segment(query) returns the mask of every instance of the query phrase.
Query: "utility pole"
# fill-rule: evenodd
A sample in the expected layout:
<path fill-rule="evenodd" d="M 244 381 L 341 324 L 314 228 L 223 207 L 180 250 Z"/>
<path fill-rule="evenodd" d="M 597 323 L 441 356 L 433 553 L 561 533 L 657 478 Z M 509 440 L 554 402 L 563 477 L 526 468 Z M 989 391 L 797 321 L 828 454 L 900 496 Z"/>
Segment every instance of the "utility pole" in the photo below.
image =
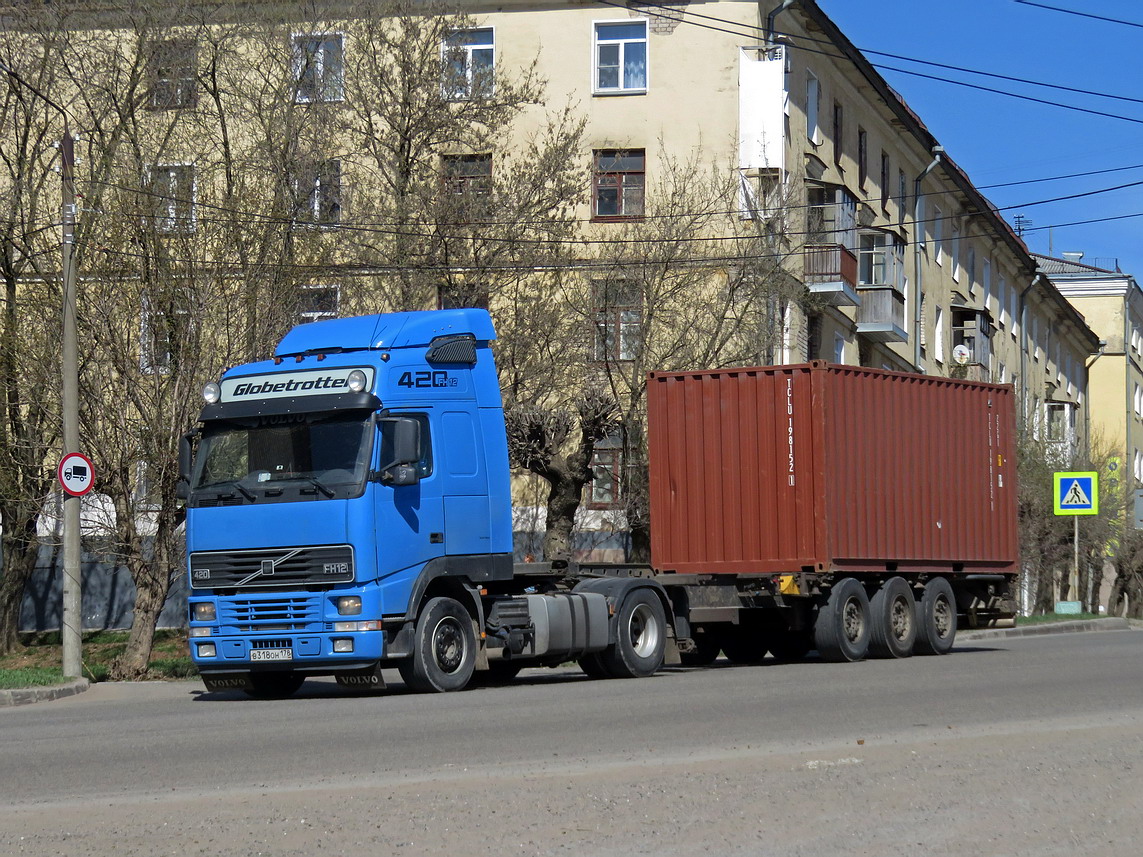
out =
<path fill-rule="evenodd" d="M 10 68 L 0 62 L 0 69 L 14 81 L 61 114 L 63 122 L 63 131 L 60 143 L 61 163 L 61 223 L 62 328 L 61 405 L 63 443 L 62 456 L 79 452 L 78 371 L 76 318 L 76 291 L 74 259 L 76 208 L 74 185 L 74 139 L 70 132 L 67 111 Z M 80 677 L 82 671 L 81 552 L 80 519 L 81 497 L 65 492 L 63 499 L 63 558 L 64 564 L 61 631 L 62 645 L 62 672 L 65 677 Z"/>

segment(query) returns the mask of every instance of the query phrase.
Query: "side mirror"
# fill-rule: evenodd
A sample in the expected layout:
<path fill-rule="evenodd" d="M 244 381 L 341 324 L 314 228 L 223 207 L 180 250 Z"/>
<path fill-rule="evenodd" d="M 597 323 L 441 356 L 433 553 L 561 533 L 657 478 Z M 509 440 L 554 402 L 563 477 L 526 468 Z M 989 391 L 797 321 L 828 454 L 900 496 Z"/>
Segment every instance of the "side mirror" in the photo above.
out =
<path fill-rule="evenodd" d="M 377 420 L 383 437 L 382 452 L 384 457 L 390 459 L 381 468 L 379 474 L 381 481 L 396 486 L 416 484 L 419 480 L 416 464 L 421 459 L 421 425 L 418 420 L 406 417 L 387 417 Z"/>

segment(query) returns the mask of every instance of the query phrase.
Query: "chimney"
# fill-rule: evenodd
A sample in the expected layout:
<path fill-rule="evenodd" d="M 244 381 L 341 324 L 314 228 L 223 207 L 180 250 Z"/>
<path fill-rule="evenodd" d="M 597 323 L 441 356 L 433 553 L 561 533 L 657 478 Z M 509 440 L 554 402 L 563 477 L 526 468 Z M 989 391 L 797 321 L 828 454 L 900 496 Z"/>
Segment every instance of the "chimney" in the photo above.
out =
<path fill-rule="evenodd" d="M 1084 252 L 1078 252 L 1074 251 L 1072 252 L 1063 252 L 1062 255 L 1063 260 L 1074 263 L 1080 263 L 1084 256 Z"/>

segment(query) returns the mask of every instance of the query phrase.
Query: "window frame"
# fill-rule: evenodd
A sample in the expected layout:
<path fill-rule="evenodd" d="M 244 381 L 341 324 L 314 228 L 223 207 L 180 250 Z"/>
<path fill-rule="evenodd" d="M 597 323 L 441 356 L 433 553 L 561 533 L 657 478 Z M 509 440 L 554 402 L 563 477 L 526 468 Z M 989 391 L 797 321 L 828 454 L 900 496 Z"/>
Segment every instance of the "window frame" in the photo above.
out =
<path fill-rule="evenodd" d="M 591 221 L 604 222 L 636 221 L 644 219 L 646 207 L 646 150 L 642 148 L 618 149 L 597 149 L 592 151 L 592 178 Z M 600 193 L 604 188 L 600 179 L 616 179 L 616 206 L 619 213 L 611 214 L 600 214 Z M 609 157 L 613 160 L 636 155 L 642 158 L 642 170 L 604 170 L 599 167 L 603 159 Z M 638 187 L 640 192 L 637 212 L 627 212 L 624 203 L 627 197 L 625 192 L 629 187 L 633 190 Z M 628 185 L 624 176 L 640 176 L 638 184 Z"/>
<path fill-rule="evenodd" d="M 330 32 L 297 32 L 291 34 L 291 70 L 295 104 L 341 103 L 345 98 L 345 34 L 339 30 Z M 302 44 L 307 40 L 320 44 L 336 40 L 338 47 L 336 71 L 330 76 L 325 70 L 325 61 L 326 51 L 314 52 L 312 57 L 322 57 L 312 91 L 303 91 L 303 76 L 307 69 L 305 62 L 307 56 Z"/>
<path fill-rule="evenodd" d="M 442 97 L 447 101 L 463 101 L 494 96 L 496 88 L 495 75 L 496 51 L 496 41 L 495 26 L 488 25 L 453 29 L 442 39 L 441 50 L 442 73 L 441 86 Z M 489 70 L 487 91 L 475 92 L 473 53 L 477 51 L 488 50 L 491 54 L 491 62 L 488 66 Z M 450 54 L 464 53 L 464 87 L 449 87 L 453 81 L 449 73 L 451 67 Z M 465 34 L 485 33 L 489 34 L 490 40 L 488 44 L 450 44 L 449 39 Z M 455 78 L 459 83 L 459 74 Z"/>
<path fill-rule="evenodd" d="M 587 485 L 586 507 L 593 510 L 612 510 L 622 508 L 624 504 L 622 486 L 622 478 L 624 466 L 624 451 L 621 439 L 611 436 L 596 443 L 589 466 L 593 476 Z M 599 489 L 601 480 L 597 476 L 602 471 L 606 472 L 610 480 L 607 495 L 602 497 Z"/>
<path fill-rule="evenodd" d="M 592 38 L 591 91 L 593 95 L 601 96 L 618 95 L 637 95 L 646 94 L 650 88 L 650 65 L 649 48 L 650 24 L 648 18 L 630 18 L 598 20 L 592 21 Z M 599 74 L 601 45 L 612 45 L 619 44 L 618 75 L 618 85 L 614 87 L 600 86 Z M 643 44 L 643 87 L 624 86 L 626 44 Z M 616 27 L 642 23 L 644 30 L 643 39 L 600 39 L 600 31 L 609 27 Z"/>
<path fill-rule="evenodd" d="M 178 163 L 159 163 L 148 165 L 145 174 L 145 188 L 150 195 L 154 212 L 150 218 L 156 232 L 163 234 L 189 234 L 195 232 L 197 227 L 197 171 L 193 163 L 180 162 Z M 170 181 L 170 177 L 185 170 L 190 186 L 189 197 L 182 197 L 179 183 Z M 165 177 L 166 185 L 162 190 L 158 189 L 157 184 L 160 174 Z M 160 214 L 159 210 L 164 205 L 166 209 L 166 214 Z M 185 211 L 180 211 L 181 204 L 185 204 Z"/>
<path fill-rule="evenodd" d="M 631 279 L 616 278 L 604 280 L 593 280 L 591 286 L 593 335 L 592 340 L 592 363 L 601 364 L 630 363 L 639 359 L 642 352 L 643 324 L 643 306 L 642 293 L 637 282 Z M 619 296 L 628 299 L 621 302 Z"/>
<path fill-rule="evenodd" d="M 196 39 L 171 38 L 159 41 L 147 61 L 147 71 L 149 83 L 147 99 L 148 110 L 158 111 L 196 108 L 198 99 L 198 44 Z M 169 74 L 163 75 L 165 69 Z"/>
<path fill-rule="evenodd" d="M 807 128 L 807 137 L 812 145 L 819 146 L 822 140 L 820 117 L 821 105 L 821 83 L 819 78 L 811 71 L 807 69 L 806 88 L 806 105 L 805 109 Z"/>
<path fill-rule="evenodd" d="M 833 143 L 834 147 L 833 158 L 835 166 L 841 169 L 844 150 L 843 142 L 844 138 L 844 107 L 840 101 L 834 99 L 833 104 L 832 121 Z"/>
<path fill-rule="evenodd" d="M 307 323 L 339 317 L 341 297 L 341 284 L 317 283 L 304 283 L 298 285 L 299 306 L 296 316 L 299 324 Z M 322 290 L 331 291 L 334 297 L 334 310 L 310 309 L 302 309 L 300 297 L 308 292 L 317 292 Z"/>
<path fill-rule="evenodd" d="M 295 198 L 294 224 L 301 226 L 320 228 L 332 228 L 341 224 L 344 207 L 344 184 L 341 158 L 330 158 L 307 164 L 293 178 Z M 303 185 L 307 186 L 303 195 Z M 328 206 L 329 212 L 323 213 Z"/>

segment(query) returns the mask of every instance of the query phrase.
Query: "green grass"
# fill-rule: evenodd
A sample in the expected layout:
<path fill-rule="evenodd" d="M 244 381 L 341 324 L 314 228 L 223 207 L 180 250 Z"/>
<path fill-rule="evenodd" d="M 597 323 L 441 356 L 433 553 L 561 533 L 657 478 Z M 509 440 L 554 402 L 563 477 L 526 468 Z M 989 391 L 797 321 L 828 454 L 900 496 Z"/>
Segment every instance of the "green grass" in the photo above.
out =
<path fill-rule="evenodd" d="M 59 631 L 22 635 L 23 649 L 7 657 L 0 658 L 0 689 L 40 686 L 62 683 L 62 647 Z M 197 675 L 197 670 L 189 656 L 185 631 L 161 630 L 155 634 L 147 678 L 154 680 L 190 678 Z M 129 634 L 125 631 L 98 631 L 84 634 L 82 645 L 82 676 L 96 682 L 108 680 L 112 663 L 125 650 Z"/>
<path fill-rule="evenodd" d="M 0 668 L 0 689 L 9 689 L 42 686 L 48 686 L 60 684 L 70 680 L 63 677 L 61 668 L 42 668 L 29 667 L 25 668 L 9 669 Z"/>
<path fill-rule="evenodd" d="M 1081 620 L 1087 620 L 1099 618 L 1104 618 L 1099 615 L 1093 613 L 1063 614 L 1052 613 L 1048 614 L 1042 614 L 1016 618 L 1017 625 L 1028 625 Z"/>

